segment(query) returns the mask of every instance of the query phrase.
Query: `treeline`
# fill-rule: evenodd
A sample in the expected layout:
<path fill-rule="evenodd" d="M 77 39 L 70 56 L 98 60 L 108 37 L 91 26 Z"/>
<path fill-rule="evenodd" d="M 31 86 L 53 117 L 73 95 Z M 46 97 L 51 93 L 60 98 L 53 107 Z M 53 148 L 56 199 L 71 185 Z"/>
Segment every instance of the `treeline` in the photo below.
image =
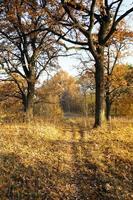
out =
<path fill-rule="evenodd" d="M 7 93 L 5 88 L 1 96 L 1 101 L 9 99 L 7 100 L 11 103 L 10 99 L 16 98 L 16 104 L 22 103 L 23 107 L 23 111 L 25 112 L 25 120 L 32 120 L 34 113 L 34 108 L 38 97 L 36 88 L 38 83 L 43 78 L 45 73 L 49 74 L 58 68 L 58 56 L 70 56 L 72 48 L 80 52 L 83 66 L 83 72 L 85 67 L 85 73 L 94 78 L 95 96 L 95 122 L 94 127 L 101 126 L 105 118 L 109 119 L 110 111 L 113 97 L 111 95 L 117 93 L 115 88 L 112 92 L 111 90 L 110 81 L 114 70 L 118 64 L 118 59 L 123 56 L 123 51 L 126 56 L 133 36 L 131 29 L 127 28 L 126 17 L 131 15 L 133 11 L 133 6 L 122 10 L 124 2 L 123 0 L 113 1 L 106 0 L 104 1 L 95 0 L 78 2 L 80 1 L 52 0 L 37 0 L 33 1 L 21 0 L 4 0 L 0 2 L 0 24 L 1 28 L 0 33 L 0 54 L 1 80 L 6 82 L 1 87 L 7 87 L 11 89 Z M 65 102 L 70 102 L 70 95 L 65 92 L 60 99 L 62 103 L 62 108 L 70 110 L 70 105 Z M 87 62 L 82 58 L 83 53 L 87 53 Z M 47 85 L 45 90 L 51 90 Z M 105 98 L 106 100 L 106 113 L 105 110 Z M 87 98 L 86 95 L 84 92 L 84 97 Z M 55 94 L 53 98 L 57 98 Z M 47 100 L 49 101 L 50 96 Z M 47 91 L 45 96 L 47 96 Z"/>
<path fill-rule="evenodd" d="M 92 117 L 95 112 L 95 84 L 94 80 L 90 74 L 86 73 L 79 77 L 73 77 L 66 72 L 61 70 L 48 80 L 43 82 L 43 84 L 35 89 L 34 103 L 33 112 L 34 116 L 48 119 L 55 122 L 62 119 L 65 114 L 71 115 L 75 114 L 79 114 L 81 116 L 88 117 L 88 116 Z M 110 79 L 110 93 L 108 97 L 105 93 L 105 98 L 106 116 L 108 121 L 111 116 L 126 116 L 133 117 L 133 90 L 132 92 L 133 83 L 131 75 L 133 70 L 131 66 L 126 65 L 120 66 L 122 65 L 116 67 Z M 1 100 L 0 104 L 1 116 L 1 120 L 7 119 L 9 122 L 15 118 L 21 118 L 21 120 L 24 120 L 23 110 L 24 111 L 22 100 L 18 100 L 13 96 L 9 97 L 9 93 L 14 94 L 17 93 L 17 89 L 16 85 L 9 82 L 2 82 L 0 85 L 0 90 Z M 107 98 L 109 98 L 109 102 L 107 102 Z M 17 117 L 16 113 L 20 113 Z"/>

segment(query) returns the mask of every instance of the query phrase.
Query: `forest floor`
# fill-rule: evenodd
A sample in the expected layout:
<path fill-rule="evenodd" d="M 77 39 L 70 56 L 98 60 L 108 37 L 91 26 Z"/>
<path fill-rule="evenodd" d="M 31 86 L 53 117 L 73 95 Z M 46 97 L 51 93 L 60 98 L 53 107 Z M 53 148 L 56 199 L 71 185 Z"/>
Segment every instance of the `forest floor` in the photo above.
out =
<path fill-rule="evenodd" d="M 111 124 L 98 129 L 91 129 L 92 125 L 92 120 L 84 121 L 86 120 L 76 117 L 78 118 L 65 119 L 63 123 L 57 126 L 42 122 L 39 122 L 31 124 L 5 124 L 1 125 L 0 150 L 0 200 L 120 200 L 133 200 L 133 122 L 126 120 L 113 120 Z"/>

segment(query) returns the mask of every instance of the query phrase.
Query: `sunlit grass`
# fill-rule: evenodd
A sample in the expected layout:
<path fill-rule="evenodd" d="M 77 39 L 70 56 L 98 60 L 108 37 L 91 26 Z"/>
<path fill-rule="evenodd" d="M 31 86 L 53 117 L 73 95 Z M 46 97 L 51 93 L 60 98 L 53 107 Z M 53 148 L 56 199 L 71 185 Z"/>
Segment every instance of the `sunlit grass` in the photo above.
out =
<path fill-rule="evenodd" d="M 82 118 L 75 118 L 65 120 L 64 124 L 53 125 L 42 121 L 26 124 L 22 123 L 16 124 L 5 124 L 1 125 L 0 150 L 0 199 L 4 200 L 7 199 L 41 199 L 78 199 L 120 199 L 129 200 L 133 198 L 133 175 L 132 171 L 133 161 L 133 125 L 132 121 L 120 119 L 120 120 L 113 119 L 111 124 L 98 129 L 92 129 L 93 119 L 86 120 Z"/>

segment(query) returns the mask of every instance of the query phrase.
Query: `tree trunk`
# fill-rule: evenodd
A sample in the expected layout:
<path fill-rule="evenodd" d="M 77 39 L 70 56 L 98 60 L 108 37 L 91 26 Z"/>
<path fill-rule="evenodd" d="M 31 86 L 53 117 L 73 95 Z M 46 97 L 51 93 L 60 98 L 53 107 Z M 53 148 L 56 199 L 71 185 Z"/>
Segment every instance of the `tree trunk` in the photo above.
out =
<path fill-rule="evenodd" d="M 33 118 L 33 99 L 31 96 L 28 100 L 28 106 L 26 112 L 26 117 L 27 121 L 31 121 Z"/>
<path fill-rule="evenodd" d="M 23 100 L 25 115 L 25 120 L 29 122 L 30 121 L 33 119 L 33 115 L 34 101 L 34 90 L 35 92 L 34 86 L 35 88 L 34 83 L 30 82 L 28 84 L 28 92 L 27 97 L 26 95 L 24 102 Z"/>
<path fill-rule="evenodd" d="M 97 61 L 99 62 L 96 62 L 96 66 L 94 67 L 96 67 L 95 76 L 96 89 L 95 98 L 95 122 L 94 126 L 95 128 L 102 125 L 103 121 L 105 120 L 105 116 L 104 101 L 104 90 L 105 92 L 104 87 L 104 65 L 102 61 L 101 62 Z"/>
<path fill-rule="evenodd" d="M 110 120 L 110 116 L 111 104 L 109 94 L 107 91 L 106 96 L 106 100 L 105 98 L 106 104 L 106 120 L 109 121 Z"/>

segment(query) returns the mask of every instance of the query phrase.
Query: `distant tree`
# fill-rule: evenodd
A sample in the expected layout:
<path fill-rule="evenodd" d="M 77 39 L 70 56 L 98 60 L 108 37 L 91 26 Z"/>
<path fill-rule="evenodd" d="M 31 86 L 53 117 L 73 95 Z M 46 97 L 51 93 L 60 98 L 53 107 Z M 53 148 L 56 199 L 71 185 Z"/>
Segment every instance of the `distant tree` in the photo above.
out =
<path fill-rule="evenodd" d="M 127 74 L 128 70 L 127 66 L 123 65 L 116 65 L 112 73 L 111 74 L 110 76 L 109 74 L 108 81 L 108 88 L 106 92 L 105 98 L 106 106 L 106 117 L 108 121 L 110 119 L 110 115 L 112 104 L 113 104 L 117 101 L 118 103 L 118 99 L 122 96 L 125 94 L 123 93 L 127 93 L 128 88 L 126 79 L 125 78 Z"/>
<path fill-rule="evenodd" d="M 13 109 L 18 112 L 18 110 L 23 109 L 22 106 L 22 101 L 20 101 L 21 97 L 19 93 L 19 91 L 15 83 L 10 81 L 6 81 L 2 82 L 4 81 L 0 82 L 0 101 L 1 109 L 6 112 L 10 111 L 9 110 L 9 108 L 12 112 L 13 110 Z"/>
<path fill-rule="evenodd" d="M 105 49 L 106 58 L 105 61 L 105 92 L 106 112 L 106 119 L 109 120 L 110 118 L 110 112 L 112 103 L 115 101 L 116 97 L 123 93 L 121 92 L 123 91 L 124 93 L 123 86 L 125 87 L 125 81 L 126 83 L 125 77 L 128 67 L 123 65 L 125 64 L 120 64 L 122 59 L 127 57 L 130 53 L 131 55 L 131 49 L 129 54 L 128 50 L 129 52 L 129 45 L 128 45 L 132 39 L 133 33 L 130 33 L 130 31 L 126 29 L 124 21 L 121 21 L 120 25 L 118 26 L 119 30 L 114 33 L 112 38 L 109 41 L 108 45 Z M 114 81 L 114 79 L 116 82 L 116 85 Z"/>
<path fill-rule="evenodd" d="M 23 115 L 23 106 L 21 96 L 19 92 L 18 88 L 14 82 L 10 81 L 1 81 L 0 84 L 0 116 L 1 123 L 2 121 L 6 121 L 10 122 L 15 119 L 16 120 L 24 120 Z"/>
<path fill-rule="evenodd" d="M 79 81 L 78 81 L 80 86 L 81 92 L 81 93 L 83 96 L 83 108 L 84 114 L 87 118 L 88 114 L 88 110 L 90 109 L 87 107 L 92 105 L 88 105 L 88 97 L 90 100 L 91 96 L 93 96 L 95 92 L 95 77 L 94 73 L 95 74 L 92 70 L 92 68 L 90 72 L 87 68 L 86 68 L 85 72 L 79 77 Z"/>
<path fill-rule="evenodd" d="M 62 70 L 58 72 L 49 80 L 44 82 L 42 86 L 37 90 L 37 97 L 38 101 L 37 101 L 41 106 L 41 104 L 50 108 L 50 110 L 53 106 L 53 111 L 50 111 L 53 113 L 55 109 L 55 114 L 57 109 L 58 110 L 59 110 L 59 106 L 64 112 L 74 111 L 72 110 L 76 109 L 76 104 L 78 100 L 77 96 L 78 97 L 80 90 L 75 78 L 70 75 L 66 72 Z"/>
<path fill-rule="evenodd" d="M 113 112 L 117 114 L 118 115 L 122 115 L 131 117 L 132 115 L 133 117 L 133 66 L 131 65 L 127 65 L 127 72 L 125 76 L 125 79 L 127 83 L 127 87 L 125 92 L 120 94 L 120 96 L 116 98 L 115 102 L 113 104 Z"/>

